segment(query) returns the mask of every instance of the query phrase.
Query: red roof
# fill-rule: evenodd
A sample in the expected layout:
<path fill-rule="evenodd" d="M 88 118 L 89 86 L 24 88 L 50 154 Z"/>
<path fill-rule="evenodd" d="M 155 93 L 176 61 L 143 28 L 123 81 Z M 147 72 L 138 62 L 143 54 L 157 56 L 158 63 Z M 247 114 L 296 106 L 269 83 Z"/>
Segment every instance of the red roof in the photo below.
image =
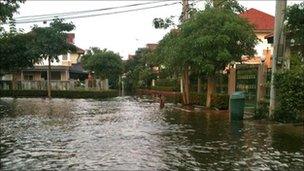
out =
<path fill-rule="evenodd" d="M 274 30 L 274 25 L 275 17 L 264 12 L 257 10 L 253 8 L 250 9 L 245 11 L 244 13 L 240 14 L 241 17 L 246 19 L 250 24 L 254 25 L 255 29 L 258 30 Z"/>

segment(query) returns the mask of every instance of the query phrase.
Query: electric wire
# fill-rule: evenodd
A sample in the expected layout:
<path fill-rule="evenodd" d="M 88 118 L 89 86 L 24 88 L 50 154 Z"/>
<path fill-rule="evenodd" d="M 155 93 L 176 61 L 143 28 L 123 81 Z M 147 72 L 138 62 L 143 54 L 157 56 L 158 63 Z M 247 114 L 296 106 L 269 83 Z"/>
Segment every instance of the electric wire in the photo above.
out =
<path fill-rule="evenodd" d="M 102 16 L 118 14 L 132 12 L 145 10 L 149 9 L 158 8 L 162 7 L 175 5 L 181 3 L 179 2 L 174 2 L 176 3 L 171 3 L 159 5 L 146 7 L 139 8 L 135 9 L 131 9 L 127 10 L 117 11 L 105 13 L 96 14 L 82 15 L 76 16 L 60 17 L 61 18 L 64 19 L 73 19 L 84 18 L 93 17 Z M 18 24 L 34 23 L 47 21 L 51 21 L 55 18 L 50 18 L 48 19 L 36 19 L 28 21 L 29 20 L 24 21 L 20 20 L 16 20 L 15 23 Z M 57 16 L 58 19 L 59 17 Z"/>
<path fill-rule="evenodd" d="M 111 7 L 104 8 L 98 9 L 89 10 L 75 11 L 66 12 L 54 13 L 44 14 L 36 15 L 32 15 L 22 16 L 14 18 L 15 20 L 35 19 L 45 18 L 54 17 L 59 15 L 61 16 L 65 16 L 69 15 L 85 13 L 96 12 L 110 10 L 124 8 L 139 6 L 153 4 L 164 2 L 168 1 L 167 0 L 165 1 L 156 1 L 144 3 L 139 3 L 126 5 Z"/>

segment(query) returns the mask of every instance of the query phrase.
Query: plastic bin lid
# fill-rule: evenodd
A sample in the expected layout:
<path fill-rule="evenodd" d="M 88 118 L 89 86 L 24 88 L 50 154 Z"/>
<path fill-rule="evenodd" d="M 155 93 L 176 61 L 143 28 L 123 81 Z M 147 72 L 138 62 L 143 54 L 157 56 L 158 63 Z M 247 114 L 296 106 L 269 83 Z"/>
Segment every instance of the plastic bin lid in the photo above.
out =
<path fill-rule="evenodd" d="M 233 93 L 230 97 L 230 99 L 245 99 L 245 95 L 244 92 L 238 91 L 240 92 L 237 92 Z"/>

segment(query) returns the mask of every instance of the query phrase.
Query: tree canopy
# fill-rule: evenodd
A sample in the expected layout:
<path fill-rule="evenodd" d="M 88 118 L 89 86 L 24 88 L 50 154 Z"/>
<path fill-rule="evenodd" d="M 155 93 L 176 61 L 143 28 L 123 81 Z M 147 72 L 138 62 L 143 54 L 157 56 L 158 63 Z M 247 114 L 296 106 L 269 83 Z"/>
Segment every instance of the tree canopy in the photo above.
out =
<path fill-rule="evenodd" d="M 82 58 L 82 62 L 85 69 L 89 70 L 94 72 L 95 77 L 102 79 L 109 79 L 110 85 L 110 86 L 115 87 L 117 86 L 118 78 L 122 73 L 123 71 L 123 65 L 122 60 L 119 54 L 117 54 L 112 51 L 105 49 L 102 50 L 96 47 L 94 47 L 87 51 L 87 53 Z"/>
<path fill-rule="evenodd" d="M 286 17 L 287 15 L 287 23 L 286 27 L 287 31 L 287 37 L 292 40 L 294 41 L 292 42 L 291 42 L 293 49 L 296 50 L 297 53 L 301 53 L 299 54 L 304 60 L 304 2 L 301 2 L 303 3 L 293 5 L 288 7 Z"/>
<path fill-rule="evenodd" d="M 130 59 L 125 62 L 125 71 L 127 79 L 126 80 L 126 87 L 128 90 L 132 90 L 141 87 L 146 87 L 150 85 L 148 84 L 151 84 L 152 79 L 155 78 L 155 74 L 153 74 L 151 62 L 153 58 L 151 55 L 152 51 L 147 48 L 139 48 L 135 53 L 135 55 Z"/>
<path fill-rule="evenodd" d="M 31 33 L 34 37 L 32 40 L 33 50 L 35 53 L 39 53 L 44 58 L 51 58 L 51 60 L 58 60 L 58 56 L 64 54 L 65 54 L 69 51 L 75 51 L 76 47 L 68 42 L 67 41 L 67 32 L 71 31 L 76 27 L 71 23 L 64 23 L 62 19 L 55 19 L 51 22 L 49 27 L 42 27 L 34 26 L 32 29 Z"/>
<path fill-rule="evenodd" d="M 159 48 L 157 49 L 158 57 L 167 67 L 174 67 L 179 70 L 180 70 L 182 66 L 187 65 L 194 67 L 198 67 L 206 73 L 212 74 L 216 71 L 224 68 L 229 63 L 232 61 L 240 61 L 242 55 L 253 55 L 255 52 L 254 48 L 257 41 L 257 39 L 254 33 L 251 25 L 230 10 L 226 10 L 214 8 L 210 8 L 199 12 L 183 24 L 181 26 L 179 30 L 173 30 L 162 39 L 159 44 Z"/>
<path fill-rule="evenodd" d="M 25 2 L 25 0 L 7 0 L 3 1 L 0 1 L 0 34 L 2 30 L 2 23 L 6 23 L 8 20 L 12 20 L 14 12 L 15 13 L 16 13 L 18 8 L 19 8 L 20 4 Z"/>
<path fill-rule="evenodd" d="M 0 41 L 0 72 L 4 73 L 17 70 L 28 67 L 32 67 L 34 63 L 38 62 L 41 59 L 40 54 L 33 51 L 33 45 L 31 41 L 34 37 L 32 36 L 34 35 L 29 33 L 25 34 L 18 33 L 16 34 L 5 34 L 1 36 Z"/>
<path fill-rule="evenodd" d="M 253 55 L 255 52 L 254 48 L 258 40 L 251 25 L 246 21 L 240 17 L 230 8 L 226 9 L 225 7 L 213 4 L 216 7 L 206 7 L 205 10 L 196 12 L 192 17 L 180 25 L 178 29 L 171 30 L 160 42 L 155 54 L 158 63 L 162 64 L 166 67 L 172 68 L 176 72 L 180 72 L 182 76 L 184 90 L 183 97 L 184 104 L 189 104 L 189 71 L 209 75 L 208 79 L 212 88 L 209 89 L 207 94 L 207 106 L 209 106 L 212 92 L 214 88 L 213 83 L 214 74 L 224 69 L 231 61 L 240 61 L 242 55 Z"/>

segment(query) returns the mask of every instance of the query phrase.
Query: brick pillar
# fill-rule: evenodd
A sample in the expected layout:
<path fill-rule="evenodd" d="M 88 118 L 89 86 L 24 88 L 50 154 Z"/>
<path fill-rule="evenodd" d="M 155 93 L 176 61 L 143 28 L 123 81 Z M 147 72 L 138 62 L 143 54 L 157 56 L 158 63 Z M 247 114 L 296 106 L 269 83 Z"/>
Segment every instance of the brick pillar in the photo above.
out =
<path fill-rule="evenodd" d="M 236 69 L 234 68 L 230 68 L 229 72 L 228 81 L 228 94 L 231 95 L 235 92 L 236 84 Z"/>
<path fill-rule="evenodd" d="M 265 98 L 266 90 L 265 84 L 266 84 L 267 67 L 268 66 L 263 63 L 260 66 L 259 64 L 258 71 L 258 77 L 257 94 L 257 104 L 258 104 Z"/>

